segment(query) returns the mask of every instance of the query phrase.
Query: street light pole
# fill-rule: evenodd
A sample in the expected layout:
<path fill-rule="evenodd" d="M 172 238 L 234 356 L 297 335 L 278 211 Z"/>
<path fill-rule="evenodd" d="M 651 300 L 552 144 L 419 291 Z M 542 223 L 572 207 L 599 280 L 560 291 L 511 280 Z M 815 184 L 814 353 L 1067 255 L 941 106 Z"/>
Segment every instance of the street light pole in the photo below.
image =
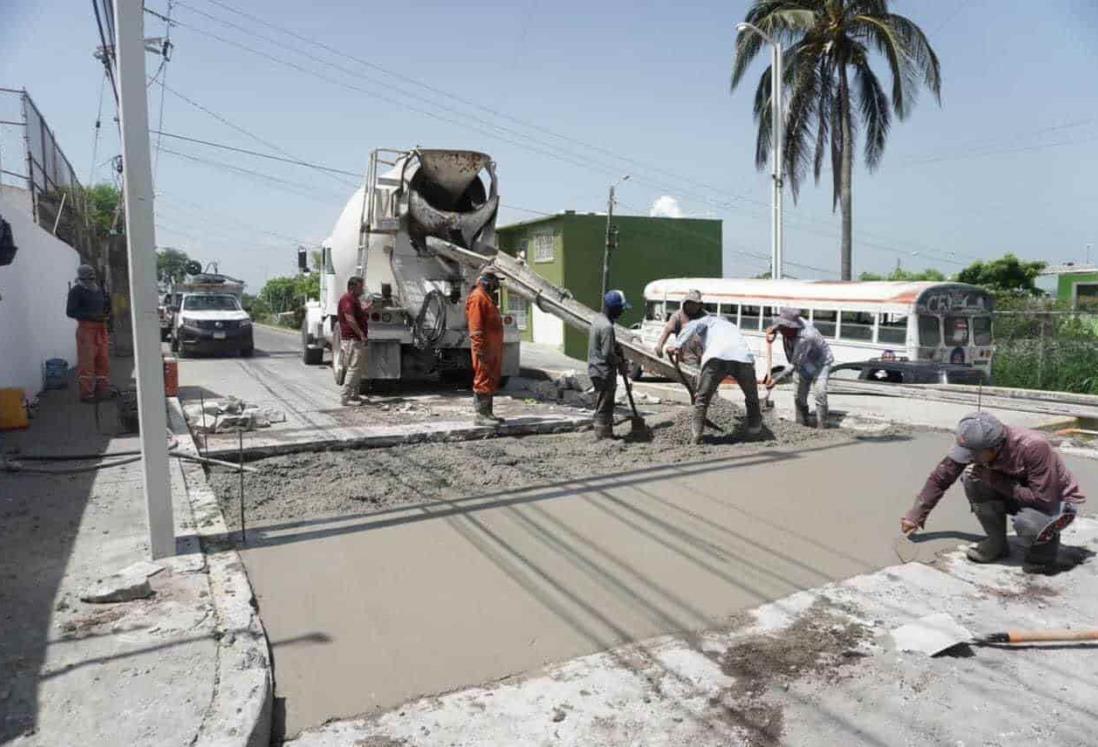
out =
<path fill-rule="evenodd" d="M 606 230 L 603 261 L 601 289 L 604 298 L 609 289 L 610 265 L 610 256 L 612 248 L 616 248 L 616 239 L 615 230 L 612 225 L 613 213 L 615 202 L 615 189 L 617 185 L 629 179 L 630 175 L 626 175 L 610 186 L 608 200 Z M 601 297 L 598 305 L 601 309 Z"/>
<path fill-rule="evenodd" d="M 771 78 L 772 130 L 772 203 L 773 207 L 772 226 L 772 261 L 771 278 L 780 280 L 783 276 L 784 248 L 783 225 L 783 150 L 784 132 L 782 112 L 783 78 L 782 48 L 780 44 L 756 26 L 749 23 L 739 23 L 736 28 L 739 32 L 750 31 L 756 33 L 765 41 L 770 44 L 772 49 Z"/>
<path fill-rule="evenodd" d="M 175 541 L 166 434 L 167 424 L 156 290 L 155 229 L 147 112 L 143 0 L 114 0 L 119 108 L 123 153 L 126 236 L 128 247 L 132 318 L 144 487 L 151 556 L 155 559 L 175 555 Z"/>

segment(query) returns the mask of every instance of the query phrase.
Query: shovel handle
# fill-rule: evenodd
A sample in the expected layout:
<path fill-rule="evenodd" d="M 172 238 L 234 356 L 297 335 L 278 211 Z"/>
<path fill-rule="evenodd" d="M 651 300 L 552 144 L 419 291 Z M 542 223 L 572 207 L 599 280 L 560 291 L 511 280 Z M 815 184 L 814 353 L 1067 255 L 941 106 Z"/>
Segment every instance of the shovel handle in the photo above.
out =
<path fill-rule="evenodd" d="M 1098 630 L 1047 630 L 1043 631 L 1011 631 L 989 635 L 985 640 L 996 643 L 1015 643 L 1038 642 L 1073 641 L 1098 640 Z"/>

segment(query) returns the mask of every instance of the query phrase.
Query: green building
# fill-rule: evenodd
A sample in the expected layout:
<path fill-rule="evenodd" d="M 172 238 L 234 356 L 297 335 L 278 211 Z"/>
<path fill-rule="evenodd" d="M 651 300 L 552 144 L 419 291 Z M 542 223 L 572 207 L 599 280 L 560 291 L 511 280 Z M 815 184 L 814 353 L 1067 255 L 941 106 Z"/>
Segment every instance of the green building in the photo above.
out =
<path fill-rule="evenodd" d="M 671 277 L 722 277 L 722 221 L 716 220 L 614 215 L 613 223 L 617 230 L 617 247 L 611 256 L 609 287 L 624 291 L 633 308 L 623 316 L 622 323 L 627 327 L 640 321 L 643 315 L 643 289 L 649 281 Z M 573 210 L 559 214 L 509 225 L 498 230 L 500 248 L 509 254 L 524 257 L 529 266 L 544 278 L 571 291 L 577 300 L 593 308 L 601 308 L 601 280 L 607 221 L 605 214 L 577 214 Z M 570 357 L 586 360 L 587 336 L 517 297 L 508 297 L 504 302 L 522 330 L 524 340 L 555 346 Z"/>
<path fill-rule="evenodd" d="M 1098 311 L 1098 267 L 1091 265 L 1078 265 L 1068 263 L 1046 267 L 1037 282 L 1038 287 L 1053 296 L 1063 307 L 1075 310 L 1094 312 Z"/>

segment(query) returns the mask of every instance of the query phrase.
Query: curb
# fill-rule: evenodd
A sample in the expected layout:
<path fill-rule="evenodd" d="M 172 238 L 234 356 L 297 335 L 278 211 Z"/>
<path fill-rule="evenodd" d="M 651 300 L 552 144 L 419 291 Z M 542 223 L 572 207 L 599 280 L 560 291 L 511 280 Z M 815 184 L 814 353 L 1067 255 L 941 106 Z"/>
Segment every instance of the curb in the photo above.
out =
<path fill-rule="evenodd" d="M 266 747 L 270 742 L 273 695 L 271 663 L 265 630 L 257 612 L 257 603 L 243 563 L 238 553 L 226 539 L 229 535 L 217 498 L 206 482 L 204 470 L 199 464 L 180 460 L 195 527 L 207 565 L 211 597 L 216 612 L 217 663 L 213 696 L 193 744 L 197 746 Z M 179 440 L 179 453 L 199 455 L 186 424 L 178 398 L 168 399 L 169 426 Z"/>

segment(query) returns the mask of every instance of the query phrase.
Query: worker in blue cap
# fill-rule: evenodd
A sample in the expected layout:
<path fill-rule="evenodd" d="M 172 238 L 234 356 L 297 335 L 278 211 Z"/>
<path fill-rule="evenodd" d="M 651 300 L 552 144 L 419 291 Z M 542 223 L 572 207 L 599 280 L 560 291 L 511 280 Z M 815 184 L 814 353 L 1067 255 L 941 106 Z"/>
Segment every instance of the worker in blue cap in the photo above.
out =
<path fill-rule="evenodd" d="M 590 329 L 588 352 L 588 373 L 596 394 L 593 423 L 595 438 L 599 440 L 613 437 L 613 428 L 617 375 L 625 370 L 625 359 L 617 343 L 613 324 L 627 310 L 632 308 L 621 290 L 610 290 L 604 296 L 602 313 L 595 316 Z"/>

